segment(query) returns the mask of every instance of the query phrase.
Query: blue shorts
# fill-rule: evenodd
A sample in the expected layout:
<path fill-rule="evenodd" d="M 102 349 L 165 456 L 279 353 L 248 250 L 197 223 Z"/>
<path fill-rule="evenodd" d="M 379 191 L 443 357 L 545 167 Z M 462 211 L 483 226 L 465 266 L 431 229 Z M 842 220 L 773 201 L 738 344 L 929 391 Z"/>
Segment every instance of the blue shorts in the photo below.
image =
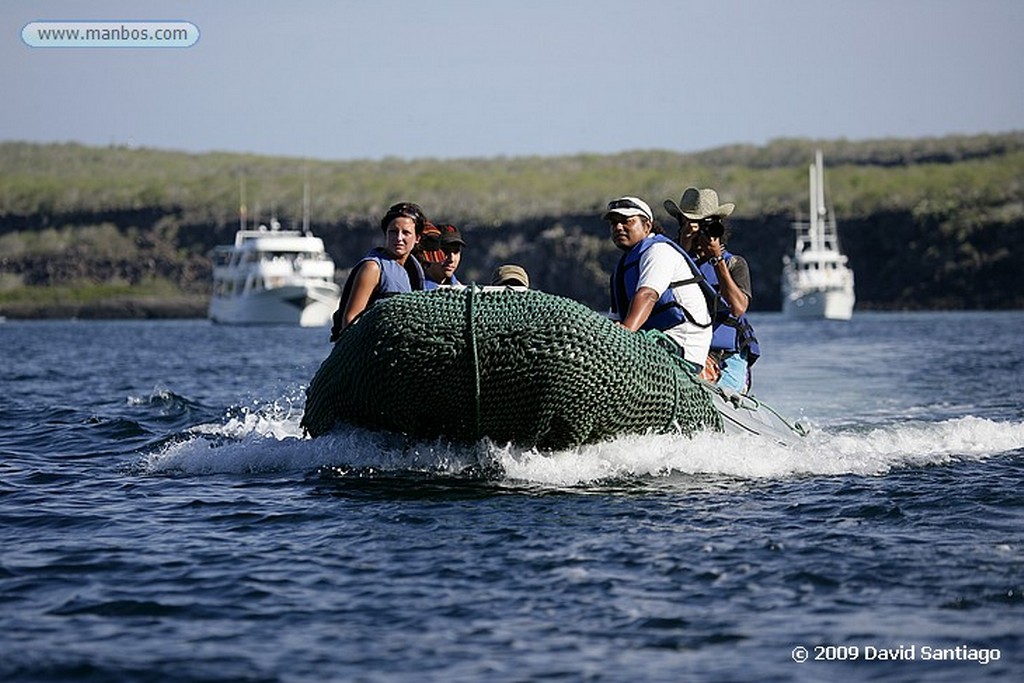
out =
<path fill-rule="evenodd" d="M 738 353 L 729 355 L 722 360 L 721 377 L 717 383 L 720 387 L 734 391 L 738 393 L 745 393 L 749 387 L 748 363 L 745 357 Z"/>

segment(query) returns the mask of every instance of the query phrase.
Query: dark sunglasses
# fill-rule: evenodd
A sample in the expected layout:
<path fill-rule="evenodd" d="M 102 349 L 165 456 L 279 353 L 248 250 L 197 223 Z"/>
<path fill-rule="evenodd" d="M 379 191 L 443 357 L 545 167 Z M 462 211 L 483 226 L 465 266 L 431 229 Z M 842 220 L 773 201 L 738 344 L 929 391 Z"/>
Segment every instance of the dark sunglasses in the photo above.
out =
<path fill-rule="evenodd" d="M 615 226 L 628 223 L 634 219 L 639 219 L 643 216 L 626 216 L 619 214 L 612 213 L 606 219 L 610 226 L 614 229 Z"/>

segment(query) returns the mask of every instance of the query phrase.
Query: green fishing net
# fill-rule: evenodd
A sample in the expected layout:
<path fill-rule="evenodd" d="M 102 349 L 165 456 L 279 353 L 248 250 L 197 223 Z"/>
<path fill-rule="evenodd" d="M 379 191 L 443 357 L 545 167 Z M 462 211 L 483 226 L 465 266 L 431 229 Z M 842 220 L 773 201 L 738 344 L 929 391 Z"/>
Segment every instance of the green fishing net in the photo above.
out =
<path fill-rule="evenodd" d="M 329 432 L 338 422 L 401 433 L 417 438 L 447 437 L 452 440 L 472 442 L 487 437 L 496 443 L 543 449 L 566 449 L 628 433 L 691 432 L 707 429 L 722 430 L 721 418 L 712 401 L 666 337 L 656 332 L 634 334 L 575 301 L 532 290 L 469 287 L 398 295 L 379 301 L 344 331 L 308 386 L 302 426 L 313 437 Z"/>

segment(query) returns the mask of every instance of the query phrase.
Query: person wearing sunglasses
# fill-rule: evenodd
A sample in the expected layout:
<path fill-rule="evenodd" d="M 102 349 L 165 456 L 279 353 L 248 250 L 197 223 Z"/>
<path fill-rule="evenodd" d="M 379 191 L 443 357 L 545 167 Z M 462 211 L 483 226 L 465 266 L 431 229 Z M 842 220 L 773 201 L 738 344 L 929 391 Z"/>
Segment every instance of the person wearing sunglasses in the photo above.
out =
<path fill-rule="evenodd" d="M 760 355 L 760 348 L 753 329 L 746 315 L 752 295 L 751 280 L 748 264 L 743 257 L 729 252 L 725 246 L 730 233 L 726 220 L 736 206 L 732 203 L 720 204 L 717 192 L 710 188 L 687 187 L 678 204 L 671 199 L 664 200 L 664 207 L 677 221 L 679 226 L 678 243 L 692 256 L 706 280 L 715 290 L 713 334 L 709 358 L 702 376 L 724 388 L 740 393 L 748 393 L 751 382 L 751 367 Z"/>
<path fill-rule="evenodd" d="M 353 323 L 357 317 L 381 298 L 391 295 L 423 289 L 425 276 L 418 259 L 410 257 L 419 241 L 427 221 L 421 208 L 416 203 L 402 202 L 391 206 L 381 220 L 380 225 L 385 238 L 385 245 L 371 250 L 357 263 L 350 273 L 344 286 L 339 306 L 334 315 L 330 341 L 335 343 L 345 327 Z"/>
<path fill-rule="evenodd" d="M 413 252 L 425 272 L 424 290 L 432 290 L 441 285 L 453 286 L 461 284 L 455 274 L 461 260 L 461 253 L 465 243 L 457 227 L 450 224 L 434 225 L 428 222 L 424 230 L 419 244 Z"/>
<path fill-rule="evenodd" d="M 641 199 L 627 196 L 609 202 L 603 217 L 609 224 L 612 241 L 623 253 L 614 270 L 611 280 L 611 317 L 631 331 L 656 329 L 663 332 L 678 345 L 685 360 L 692 364 L 696 373 L 705 366 L 712 335 L 712 322 L 708 305 L 709 290 L 702 287 L 702 276 L 692 259 L 680 246 L 664 236 L 656 224 L 650 207 Z"/>

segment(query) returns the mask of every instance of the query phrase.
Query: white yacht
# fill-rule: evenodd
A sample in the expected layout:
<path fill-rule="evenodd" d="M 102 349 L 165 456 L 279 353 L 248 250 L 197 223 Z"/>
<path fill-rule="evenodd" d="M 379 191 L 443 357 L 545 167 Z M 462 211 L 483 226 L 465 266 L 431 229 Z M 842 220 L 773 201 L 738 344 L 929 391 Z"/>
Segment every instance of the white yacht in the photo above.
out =
<path fill-rule="evenodd" d="M 837 227 L 834 216 L 825 203 L 822 153 L 818 149 L 814 163 L 809 168 L 810 220 L 793 222 L 796 235 L 794 255 L 784 257 L 782 284 L 783 314 L 790 317 L 847 320 L 851 318 L 855 301 L 854 274 L 847 264 L 847 258 L 840 250 Z"/>
<path fill-rule="evenodd" d="M 340 287 L 334 282 L 335 264 L 326 253 L 322 239 L 312 235 L 308 230 L 282 230 L 278 221 L 273 219 L 268 229 L 264 224 L 255 229 L 246 229 L 244 221 L 236 234 L 234 244 L 215 247 L 213 251 L 213 289 L 208 315 L 213 322 L 229 324 L 283 324 L 315 327 L 328 325 L 340 301 Z"/>

